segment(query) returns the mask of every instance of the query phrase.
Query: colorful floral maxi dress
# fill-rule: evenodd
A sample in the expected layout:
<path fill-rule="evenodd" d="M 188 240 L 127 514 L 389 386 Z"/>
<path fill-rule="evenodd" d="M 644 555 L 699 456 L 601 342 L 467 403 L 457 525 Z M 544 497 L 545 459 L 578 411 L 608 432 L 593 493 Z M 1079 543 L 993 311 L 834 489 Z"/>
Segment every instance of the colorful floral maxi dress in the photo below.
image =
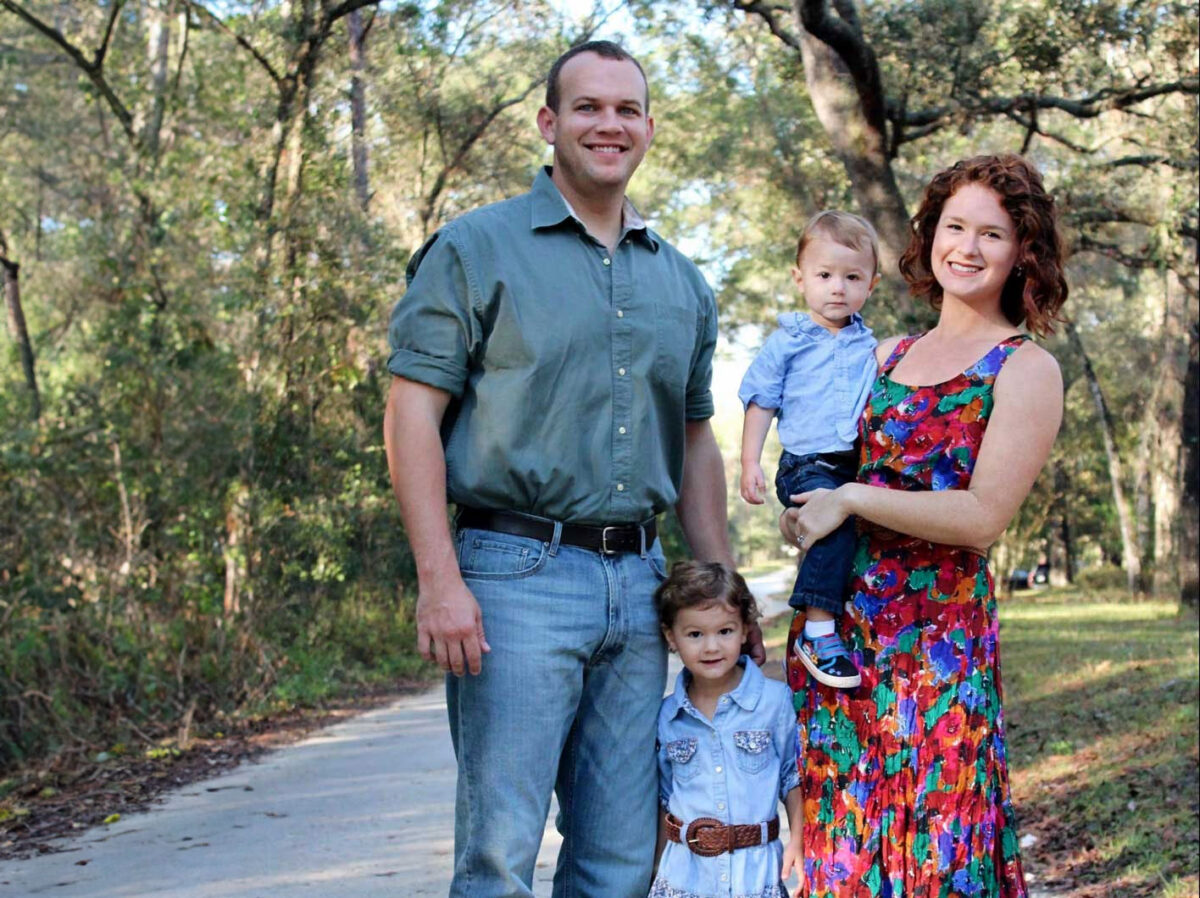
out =
<path fill-rule="evenodd" d="M 919 540 L 862 522 L 843 631 L 864 679 L 855 690 L 834 690 L 815 683 L 795 657 L 788 657 L 788 677 L 795 694 L 801 751 L 800 768 L 804 798 L 804 894 L 813 898 L 947 898 L 951 896 L 1026 898 L 1009 790 L 997 646 L 996 605 L 986 559 L 971 550 Z M 861 482 L 896 490 L 963 489 L 968 485 L 993 402 L 993 383 L 1006 359 L 1026 338 L 1020 335 L 1004 340 L 964 373 L 934 386 L 912 387 L 892 381 L 888 374 L 918 337 L 905 337 L 888 359 L 874 385 L 862 421 Z M 793 622 L 791 645 L 803 624 L 800 613 Z"/>

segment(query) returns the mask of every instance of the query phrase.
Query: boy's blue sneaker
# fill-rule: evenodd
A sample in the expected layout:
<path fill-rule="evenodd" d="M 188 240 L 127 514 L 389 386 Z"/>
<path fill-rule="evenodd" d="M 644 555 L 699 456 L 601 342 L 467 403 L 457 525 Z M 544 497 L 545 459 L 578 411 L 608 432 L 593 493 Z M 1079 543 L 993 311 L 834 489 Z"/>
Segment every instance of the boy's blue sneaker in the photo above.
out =
<path fill-rule="evenodd" d="M 818 682 L 836 688 L 851 688 L 859 686 L 861 682 L 861 675 L 851 659 L 850 655 L 840 636 L 836 633 L 810 639 L 807 635 L 802 633 L 796 642 L 796 650 L 801 661 L 809 672 Z"/>

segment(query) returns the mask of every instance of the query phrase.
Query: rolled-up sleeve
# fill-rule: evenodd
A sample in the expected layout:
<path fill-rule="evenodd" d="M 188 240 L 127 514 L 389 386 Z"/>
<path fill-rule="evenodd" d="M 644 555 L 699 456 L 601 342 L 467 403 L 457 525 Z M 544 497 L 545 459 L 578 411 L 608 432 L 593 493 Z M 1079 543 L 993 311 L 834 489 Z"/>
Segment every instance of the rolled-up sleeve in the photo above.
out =
<path fill-rule="evenodd" d="M 777 329 L 768 339 L 747 370 L 739 388 L 738 395 L 745 409 L 750 403 L 765 409 L 779 410 L 783 401 L 783 389 L 786 360 L 785 343 L 787 338 L 783 329 Z"/>
<path fill-rule="evenodd" d="M 458 244 L 451 233 L 438 232 L 422 247 L 409 263 L 407 293 L 393 308 L 389 325 L 389 370 L 392 374 L 446 391 L 456 397 L 461 397 L 468 375 L 470 359 L 479 352 L 481 337 L 478 316 L 474 313 L 477 298 Z"/>
<path fill-rule="evenodd" d="M 784 802 L 789 792 L 800 785 L 800 779 L 798 767 L 798 730 L 791 701 L 785 701 L 780 712 L 775 735 L 777 750 L 780 756 L 779 799 Z"/>
<path fill-rule="evenodd" d="M 685 403 L 685 419 L 691 421 L 707 420 L 713 416 L 715 408 L 711 390 L 712 362 L 717 340 L 717 311 L 714 294 L 706 287 L 702 303 L 702 318 L 697 333 L 697 339 L 688 380 Z"/>
<path fill-rule="evenodd" d="M 799 741 L 799 732 L 796 725 L 796 712 L 792 711 L 791 693 L 788 693 L 788 700 L 783 702 L 779 714 L 779 718 L 775 725 L 775 748 L 779 753 L 779 801 L 786 801 L 788 793 L 800 785 L 800 772 L 797 764 Z"/>

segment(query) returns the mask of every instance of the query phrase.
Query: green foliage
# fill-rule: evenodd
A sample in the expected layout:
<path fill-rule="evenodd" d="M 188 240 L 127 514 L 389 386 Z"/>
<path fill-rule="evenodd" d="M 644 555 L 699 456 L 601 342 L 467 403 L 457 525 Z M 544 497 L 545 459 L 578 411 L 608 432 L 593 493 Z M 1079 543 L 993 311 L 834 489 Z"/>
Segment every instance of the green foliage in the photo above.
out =
<path fill-rule="evenodd" d="M 164 68 L 146 50 L 159 5 L 144 4 L 117 19 L 100 74 L 128 113 L 128 124 L 62 49 L 10 13 L 0 11 L 1 229 L 19 272 L 44 414 L 35 423 L 14 342 L 0 350 L 0 768 L 46 754 L 133 741 L 176 725 L 191 710 L 198 725 L 234 709 L 319 700 L 339 687 L 416 671 L 411 620 L 415 575 L 391 496 L 379 433 L 386 385 L 384 321 L 403 291 L 404 267 L 414 249 L 450 216 L 525 189 L 547 151 L 532 125 L 550 60 L 587 29 L 541 2 L 461 0 L 369 7 L 365 68 L 369 203 L 355 193 L 346 21 L 319 35 L 293 13 L 305 4 L 221 4 L 224 29 L 191 7 L 185 54 L 178 16 L 157 20 L 171 35 Z M 701 262 L 719 293 L 724 331 L 749 341 L 797 301 L 788 275 L 800 226 L 817 209 L 851 204 L 850 184 L 815 116 L 796 56 L 731 5 L 644 3 L 636 23 L 659 130 L 630 193 L 658 229 Z M 982 100 L 1033 90 L 1077 97 L 1148 77 L 1179 78 L 1195 68 L 1195 11 L 1180 5 L 1077 0 L 970 4 L 932 0 L 863 4 L 863 28 L 880 60 L 890 99 L 914 109 L 947 107 L 945 126 L 898 146 L 893 167 L 910 204 L 931 170 L 966 152 L 1018 148 L 1028 135 L 1019 123 L 982 114 Z M 1178 354 L 1181 325 L 1167 277 L 1194 248 L 1182 235 L 1195 225 L 1195 106 L 1169 96 L 1138 107 L 1135 126 L 1113 112 L 1088 120 L 1047 112 L 1031 151 L 1066 208 L 1114 214 L 1099 225 L 1076 213 L 1069 226 L 1106 245 L 1073 262 L 1071 308 L 1117 416 L 1116 444 L 1127 457 L 1152 458 L 1143 411 L 1166 407 L 1153 374 Z M 1013 557 L 1034 554 L 1067 510 L 1088 563 L 1120 555 L 1106 462 L 1076 352 L 1052 342 L 1069 384 L 1057 479 L 1043 477 L 1011 535 Z M 746 561 L 779 553 L 774 511 L 741 504 L 730 476 L 734 548 Z M 104 40 L 105 5 L 26 3 L 88 54 Z M 893 297 L 880 290 L 866 311 L 881 337 L 899 328 Z M 1129 465 L 1130 491 L 1147 497 L 1155 469 Z M 1173 164 L 1110 166 L 1125 152 L 1163 156 Z M 677 522 L 661 526 L 670 558 L 686 553 Z M 722 445 L 735 460 L 736 424 L 721 424 Z"/>

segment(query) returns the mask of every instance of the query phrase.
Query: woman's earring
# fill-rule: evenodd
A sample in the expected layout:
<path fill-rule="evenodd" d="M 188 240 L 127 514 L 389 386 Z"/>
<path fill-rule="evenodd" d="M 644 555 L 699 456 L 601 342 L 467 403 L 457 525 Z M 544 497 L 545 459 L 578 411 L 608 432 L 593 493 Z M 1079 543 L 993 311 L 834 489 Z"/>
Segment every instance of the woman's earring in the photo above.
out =
<path fill-rule="evenodd" d="M 1023 277 L 1025 273 L 1024 268 L 1020 265 L 1014 266 L 1013 273 L 1018 277 Z"/>

